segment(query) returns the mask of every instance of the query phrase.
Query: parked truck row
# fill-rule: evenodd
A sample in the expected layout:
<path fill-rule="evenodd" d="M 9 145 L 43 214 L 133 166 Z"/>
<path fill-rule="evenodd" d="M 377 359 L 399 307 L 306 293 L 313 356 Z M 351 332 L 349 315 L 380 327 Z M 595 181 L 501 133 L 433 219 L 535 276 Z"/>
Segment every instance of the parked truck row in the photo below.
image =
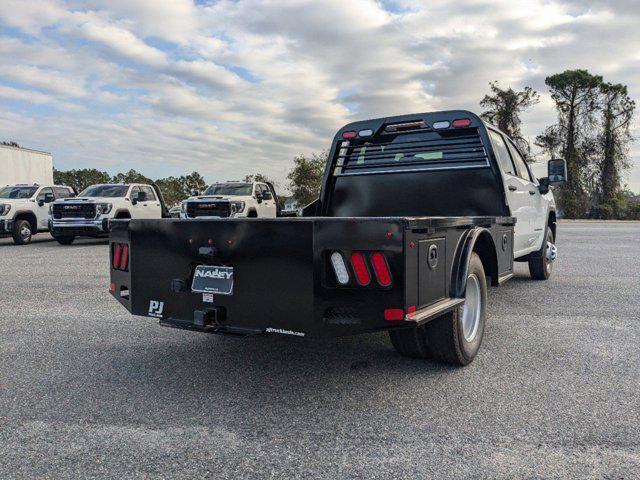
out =
<path fill-rule="evenodd" d="M 30 185 L 18 184 L 0 188 L 0 236 L 12 236 L 16 244 L 21 245 L 29 243 L 34 234 L 48 231 L 60 244 L 69 245 L 78 237 L 107 237 L 110 230 L 109 222 L 116 219 L 158 219 L 170 216 L 160 190 L 156 185 L 138 184 L 108 184 L 92 185 L 78 195 L 70 187 L 55 185 Z M 226 182 L 213 184 L 201 196 L 198 192 L 181 203 L 179 217 L 184 218 L 275 218 L 280 211 L 273 185 L 262 182 Z"/>

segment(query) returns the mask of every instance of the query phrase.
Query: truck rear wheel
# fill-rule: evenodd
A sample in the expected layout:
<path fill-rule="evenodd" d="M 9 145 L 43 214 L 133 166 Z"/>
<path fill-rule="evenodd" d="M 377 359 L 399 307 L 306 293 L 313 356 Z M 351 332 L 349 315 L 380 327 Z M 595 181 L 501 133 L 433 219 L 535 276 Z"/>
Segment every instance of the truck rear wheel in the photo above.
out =
<path fill-rule="evenodd" d="M 536 280 L 546 280 L 551 276 L 553 264 L 557 255 L 557 251 L 554 242 L 554 238 L 551 229 L 547 226 L 545 234 L 545 239 L 541 248 L 536 257 L 532 258 L 528 261 L 529 269 L 531 277 Z"/>
<path fill-rule="evenodd" d="M 31 225 L 29 221 L 25 220 L 18 220 L 14 223 L 12 235 L 15 245 L 24 245 L 29 244 L 32 238 L 32 234 Z"/>
<path fill-rule="evenodd" d="M 75 236 L 58 236 L 54 237 L 59 244 L 64 245 L 69 245 L 73 243 L 75 239 Z"/>
<path fill-rule="evenodd" d="M 391 342 L 396 350 L 401 354 L 415 358 L 433 358 L 450 364 L 462 366 L 471 363 L 479 350 L 483 338 L 486 315 L 486 307 L 487 287 L 485 273 L 480 259 L 477 254 L 473 253 L 469 265 L 466 290 L 465 303 L 461 306 L 421 326 L 411 329 L 390 331 Z"/>

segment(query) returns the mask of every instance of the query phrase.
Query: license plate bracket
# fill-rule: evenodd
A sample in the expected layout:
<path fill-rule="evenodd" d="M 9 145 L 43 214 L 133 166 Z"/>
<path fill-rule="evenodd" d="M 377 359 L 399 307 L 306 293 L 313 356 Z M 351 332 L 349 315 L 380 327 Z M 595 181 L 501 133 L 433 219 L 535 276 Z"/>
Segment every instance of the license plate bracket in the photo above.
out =
<path fill-rule="evenodd" d="M 200 265 L 195 268 L 191 289 L 194 293 L 211 293 L 221 295 L 233 295 L 234 279 L 234 267 L 205 265 Z"/>

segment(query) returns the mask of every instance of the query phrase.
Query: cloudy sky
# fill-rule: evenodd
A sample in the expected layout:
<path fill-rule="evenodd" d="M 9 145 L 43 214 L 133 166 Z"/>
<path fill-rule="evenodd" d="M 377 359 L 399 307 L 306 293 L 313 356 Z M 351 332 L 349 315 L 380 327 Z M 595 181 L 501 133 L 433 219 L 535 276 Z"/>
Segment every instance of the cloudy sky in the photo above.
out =
<path fill-rule="evenodd" d="M 327 149 L 334 132 L 347 122 L 364 118 L 461 107 L 475 111 L 491 80 L 517 89 L 529 84 L 543 94 L 541 103 L 523 117 L 524 133 L 531 139 L 556 118 L 544 84 L 545 76 L 571 68 L 583 68 L 629 86 L 631 95 L 640 100 L 640 6 L 637 0 L 562 0 L 552 1 L 480 0 L 281 0 L 227 0 L 194 2 L 190 0 L 0 0 L 0 136 L 26 146 L 53 152 L 57 169 L 96 167 L 113 173 L 134 168 L 152 177 L 179 175 L 198 169 L 209 181 L 241 178 L 246 173 L 264 172 L 282 182 L 294 155 Z M 631 189 L 640 192 L 640 147 L 632 147 L 634 166 L 625 179 Z"/>

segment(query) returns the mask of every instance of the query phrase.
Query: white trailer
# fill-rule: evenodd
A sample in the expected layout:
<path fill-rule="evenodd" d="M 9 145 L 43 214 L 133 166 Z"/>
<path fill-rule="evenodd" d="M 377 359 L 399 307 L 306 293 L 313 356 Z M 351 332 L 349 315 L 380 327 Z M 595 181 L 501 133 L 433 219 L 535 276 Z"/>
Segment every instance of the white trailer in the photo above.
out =
<path fill-rule="evenodd" d="M 23 148 L 4 145 L 0 145 L 0 187 L 8 185 L 23 184 L 28 184 L 53 185 L 53 167 L 52 154 L 50 153 Z"/>

